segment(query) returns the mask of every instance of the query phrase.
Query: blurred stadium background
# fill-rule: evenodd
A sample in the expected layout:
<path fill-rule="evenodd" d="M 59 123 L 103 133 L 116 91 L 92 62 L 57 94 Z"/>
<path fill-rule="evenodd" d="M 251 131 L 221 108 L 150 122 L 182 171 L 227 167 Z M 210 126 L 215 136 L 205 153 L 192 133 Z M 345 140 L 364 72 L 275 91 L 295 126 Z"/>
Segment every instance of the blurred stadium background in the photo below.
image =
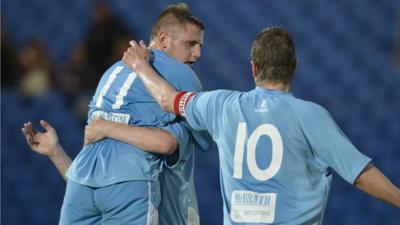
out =
<path fill-rule="evenodd" d="M 228 1 L 188 0 L 187 2 L 194 13 L 202 19 L 206 26 L 205 41 L 202 58 L 194 67 L 207 91 L 218 88 L 249 90 L 254 87 L 250 71 L 250 49 L 253 38 L 262 28 L 274 25 L 281 25 L 288 29 L 295 39 L 299 61 L 292 92 L 299 97 L 319 103 L 328 109 L 341 128 L 362 152 L 373 158 L 374 162 L 396 185 L 400 186 L 400 52 L 400 0 L 366 0 L 362 1 L 348 0 L 323 1 L 317 0 L 288 1 L 272 0 Z M 37 127 L 39 119 L 46 119 L 56 127 L 62 144 L 71 156 L 75 156 L 81 148 L 83 123 L 81 101 L 85 106 L 101 74 L 97 73 L 92 77 L 83 72 L 94 68 L 79 68 L 74 71 L 74 66 L 90 64 L 87 55 L 76 53 L 78 49 L 94 53 L 86 49 L 90 43 L 98 41 L 99 36 L 90 31 L 94 22 L 92 13 L 97 1 L 85 0 L 29 0 L 2 0 L 1 5 L 2 29 L 1 142 L 1 225 L 44 225 L 57 224 L 65 186 L 64 182 L 47 159 L 31 152 L 25 143 L 20 130 L 24 121 L 32 120 Z M 324 222 L 325 225 L 400 225 L 400 210 L 373 199 L 345 182 L 336 175 L 334 181 Z M 121 33 L 132 35 L 115 45 L 113 52 L 119 57 L 120 50 L 126 47 L 126 41 L 131 38 L 148 40 L 152 23 L 162 9 L 173 1 L 111 0 L 107 2 L 110 12 L 127 30 Z M 200 214 L 203 225 L 222 225 L 222 204 L 219 188 L 218 155 L 215 149 L 209 153 L 197 153 L 196 172 L 195 176 L 200 207 Z M 26 88 L 36 83 L 38 87 L 33 90 Z M 82 86 L 83 80 L 88 84 Z M 42 67 L 36 68 L 39 63 Z"/>

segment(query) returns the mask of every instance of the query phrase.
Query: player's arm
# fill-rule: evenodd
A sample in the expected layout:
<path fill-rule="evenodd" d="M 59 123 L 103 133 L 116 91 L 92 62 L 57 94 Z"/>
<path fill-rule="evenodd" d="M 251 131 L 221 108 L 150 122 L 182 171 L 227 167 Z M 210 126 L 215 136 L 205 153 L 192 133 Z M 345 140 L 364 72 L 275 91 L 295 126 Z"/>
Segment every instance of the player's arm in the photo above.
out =
<path fill-rule="evenodd" d="M 146 46 L 142 40 L 139 44 L 134 41 L 130 42 L 131 47 L 125 52 L 123 58 L 123 62 L 140 76 L 141 79 L 150 93 L 161 107 L 165 111 L 170 112 L 174 112 L 174 101 L 179 92 L 173 87 L 156 72 L 151 66 L 148 61 L 148 50 Z"/>
<path fill-rule="evenodd" d="M 92 122 L 85 127 L 85 144 L 89 144 L 97 141 L 107 137 L 114 139 L 133 145 L 146 151 L 156 153 L 168 155 L 174 153 L 178 146 L 177 141 L 174 136 L 167 131 L 162 129 L 145 127 L 131 126 L 131 125 L 113 122 L 98 118 L 92 120 Z"/>
<path fill-rule="evenodd" d="M 373 165 L 369 164 L 361 173 L 355 182 L 355 186 L 361 190 L 369 194 L 374 197 L 384 201 L 399 208 L 400 208 L 400 189 L 393 185 L 389 179 L 383 174 Z"/>
<path fill-rule="evenodd" d="M 390 204 L 400 207 L 400 190 L 395 186 L 374 166 L 370 163 L 371 159 L 360 152 L 350 141 L 340 129 L 328 112 L 322 107 L 314 104 L 310 104 L 308 109 L 304 111 L 300 111 L 302 128 L 309 142 L 312 149 L 319 158 L 332 168 L 344 179 L 358 188 L 367 193 Z"/>
<path fill-rule="evenodd" d="M 40 121 L 41 126 L 45 129 L 44 133 L 38 131 L 34 129 L 31 122 L 25 123 L 22 131 L 28 144 L 32 150 L 42 155 L 46 156 L 50 159 L 64 179 L 67 181 L 65 174 L 72 162 L 71 158 L 66 154 L 64 150 L 60 144 L 56 131 L 50 124 L 43 120 Z"/>

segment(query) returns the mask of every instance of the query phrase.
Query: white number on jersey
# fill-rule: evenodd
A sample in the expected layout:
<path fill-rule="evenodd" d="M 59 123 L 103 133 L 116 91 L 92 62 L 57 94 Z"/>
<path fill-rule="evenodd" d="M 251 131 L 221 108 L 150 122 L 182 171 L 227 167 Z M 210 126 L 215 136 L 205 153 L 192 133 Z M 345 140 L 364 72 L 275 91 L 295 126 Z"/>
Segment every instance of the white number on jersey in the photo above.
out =
<path fill-rule="evenodd" d="M 118 94 L 116 97 L 115 102 L 112 106 L 113 109 L 120 109 L 121 105 L 123 105 L 123 99 L 127 94 L 127 92 L 130 88 L 134 80 L 136 79 L 137 75 L 136 73 L 130 73 L 124 83 L 120 89 Z M 97 100 L 96 103 L 96 107 L 101 108 L 102 102 L 105 95 L 113 83 L 118 74 L 123 70 L 123 66 L 117 66 L 109 77 L 106 83 L 101 90 Z"/>
<path fill-rule="evenodd" d="M 250 136 L 247 141 L 247 164 L 249 171 L 253 177 L 261 181 L 265 181 L 273 177 L 279 170 L 281 166 L 283 154 L 283 148 L 282 139 L 279 131 L 274 125 L 270 124 L 263 124 L 258 126 L 255 130 Z M 243 179 L 243 160 L 245 149 L 245 139 L 247 132 L 247 124 L 243 122 L 239 123 L 237 133 L 235 150 L 234 157 L 234 172 L 233 177 L 237 179 Z M 269 166 L 264 170 L 258 167 L 256 159 L 256 148 L 259 138 L 264 135 L 268 136 L 271 140 L 272 146 L 272 153 L 271 162 Z M 264 148 L 258 148 L 261 149 L 266 149 Z"/>

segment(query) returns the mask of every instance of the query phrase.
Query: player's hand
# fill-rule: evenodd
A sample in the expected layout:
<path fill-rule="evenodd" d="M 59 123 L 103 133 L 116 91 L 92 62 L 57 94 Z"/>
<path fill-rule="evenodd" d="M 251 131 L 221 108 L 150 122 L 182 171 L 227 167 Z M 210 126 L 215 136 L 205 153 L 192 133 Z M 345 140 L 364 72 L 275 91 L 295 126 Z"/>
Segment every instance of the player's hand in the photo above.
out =
<path fill-rule="evenodd" d="M 40 124 L 45 130 L 45 132 L 39 132 L 33 127 L 31 122 L 24 123 L 22 130 L 22 134 L 23 133 L 28 144 L 32 150 L 38 153 L 49 157 L 56 154 L 56 152 L 60 150 L 59 140 L 56 131 L 50 124 L 43 120 L 40 120 Z"/>
<path fill-rule="evenodd" d="M 139 72 L 142 65 L 148 64 L 149 58 L 149 51 L 147 47 L 142 39 L 138 44 L 136 41 L 132 40 L 131 42 L 130 40 L 130 45 L 131 45 L 124 53 L 122 60 L 129 68 L 136 72 Z"/>
<path fill-rule="evenodd" d="M 106 137 L 104 131 L 108 128 L 106 128 L 108 121 L 105 120 L 101 118 L 94 118 L 91 122 L 91 123 L 85 126 L 85 132 L 84 143 L 85 145 L 93 143 L 103 139 Z"/>

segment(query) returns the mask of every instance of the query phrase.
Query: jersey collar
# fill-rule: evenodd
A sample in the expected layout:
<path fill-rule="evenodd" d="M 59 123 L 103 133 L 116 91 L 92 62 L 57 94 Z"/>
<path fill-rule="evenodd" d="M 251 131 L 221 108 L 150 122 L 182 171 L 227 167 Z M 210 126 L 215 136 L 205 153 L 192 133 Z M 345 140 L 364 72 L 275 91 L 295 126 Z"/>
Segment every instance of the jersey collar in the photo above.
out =
<path fill-rule="evenodd" d="M 262 93 L 272 95 L 292 95 L 292 93 L 290 92 L 285 92 L 280 90 L 272 89 L 263 88 L 258 86 L 256 86 L 256 88 L 254 90 L 259 93 Z"/>

